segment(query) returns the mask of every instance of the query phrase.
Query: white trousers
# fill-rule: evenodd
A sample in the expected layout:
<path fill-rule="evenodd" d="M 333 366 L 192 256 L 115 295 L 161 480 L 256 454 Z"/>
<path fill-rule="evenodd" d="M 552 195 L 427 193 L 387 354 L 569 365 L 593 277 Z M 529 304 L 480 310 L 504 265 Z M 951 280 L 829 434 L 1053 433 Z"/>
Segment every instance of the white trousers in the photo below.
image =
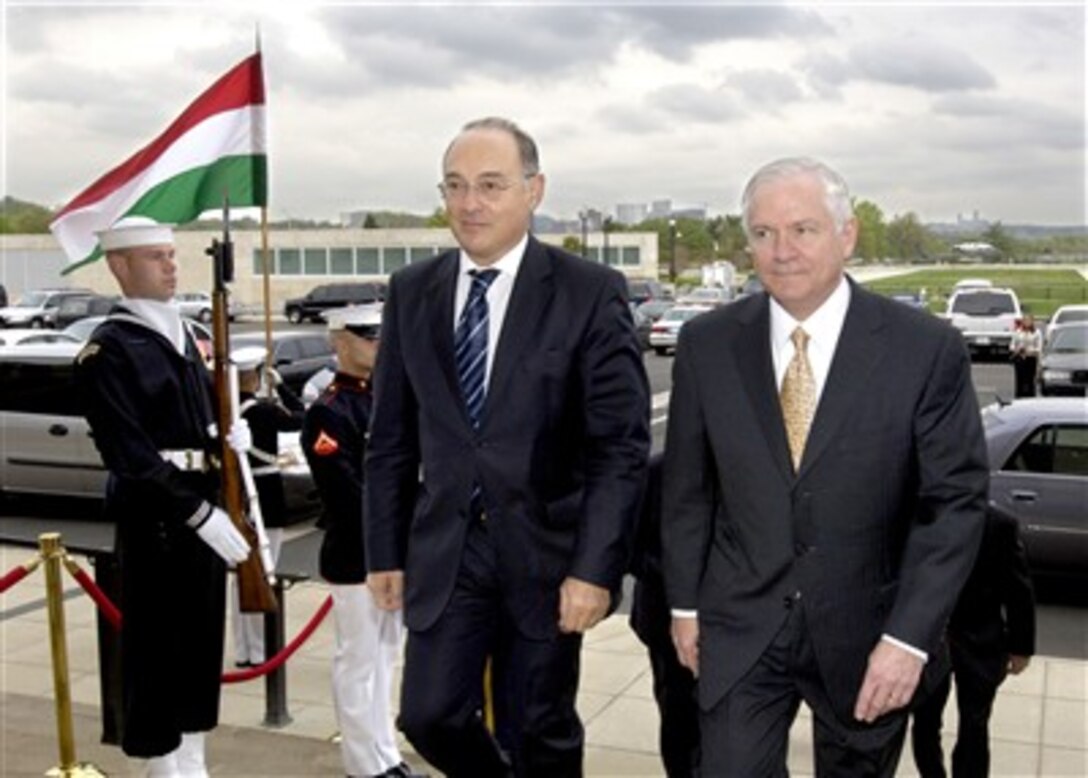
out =
<path fill-rule="evenodd" d="M 258 665 L 265 662 L 264 613 L 242 613 L 240 609 L 236 575 L 229 575 L 229 598 L 235 660 L 236 664 L 247 663 Z M 278 562 L 284 535 L 283 528 L 271 528 L 266 530 L 269 542 L 271 556 L 274 564 Z"/>
<path fill-rule="evenodd" d="M 400 611 L 390 612 L 377 607 L 368 588 L 363 584 L 331 586 L 336 642 L 336 650 L 332 665 L 332 688 L 335 708 L 341 735 L 341 752 L 346 774 L 353 776 L 368 776 L 380 774 L 402 762 L 396 739 L 391 708 L 394 667 L 402 642 L 402 617 Z"/>

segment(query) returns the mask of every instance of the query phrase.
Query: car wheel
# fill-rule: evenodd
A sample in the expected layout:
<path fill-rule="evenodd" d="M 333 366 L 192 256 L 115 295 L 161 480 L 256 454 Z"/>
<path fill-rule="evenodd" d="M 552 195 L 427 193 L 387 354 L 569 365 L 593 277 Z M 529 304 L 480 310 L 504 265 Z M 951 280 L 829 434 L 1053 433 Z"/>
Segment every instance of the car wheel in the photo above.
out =
<path fill-rule="evenodd" d="M 44 328 L 44 321 L 39 318 L 33 318 L 29 323 L 29 327 L 33 329 L 40 329 Z"/>
<path fill-rule="evenodd" d="M 668 347 L 654 347 L 655 353 L 659 356 L 666 356 L 668 352 Z"/>
<path fill-rule="evenodd" d="M 287 313 L 287 318 L 289 322 L 293 324 L 297 324 L 301 323 L 303 319 L 302 312 L 298 309 L 290 309 Z"/>
<path fill-rule="evenodd" d="M 198 320 L 202 323 L 206 324 L 212 321 L 212 311 L 209 309 L 202 309 L 198 315 Z"/>

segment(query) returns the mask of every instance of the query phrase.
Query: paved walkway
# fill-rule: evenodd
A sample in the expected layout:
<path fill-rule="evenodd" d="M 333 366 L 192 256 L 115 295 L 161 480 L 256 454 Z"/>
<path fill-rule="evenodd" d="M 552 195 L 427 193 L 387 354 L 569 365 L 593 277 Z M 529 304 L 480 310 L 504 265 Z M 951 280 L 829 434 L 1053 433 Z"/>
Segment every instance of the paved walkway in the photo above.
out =
<path fill-rule="evenodd" d="M 337 748 L 330 740 L 336 730 L 328 687 L 333 635 L 331 623 L 326 621 L 288 664 L 289 725 L 278 729 L 264 728 L 264 683 L 260 680 L 223 687 L 221 727 L 209 738 L 209 764 L 212 776 L 342 776 Z M 994 776 L 1088 776 L 1088 665 L 1082 661 L 1046 655 L 1037 657 L 1025 674 L 1007 682 L 1000 692 L 992 722 Z M 625 616 L 614 616 L 587 635 L 578 705 L 586 725 L 587 747 L 586 773 L 590 776 L 654 776 L 662 774 L 656 754 L 657 713 L 652 698 L 650 673 L 643 648 L 627 627 Z M 39 776 L 58 762 L 47 613 L 43 605 L 44 577 L 39 569 L 0 599 L 0 776 Z M 139 775 L 141 763 L 126 759 L 118 748 L 100 745 L 98 666 L 94 606 L 65 572 L 67 636 L 78 760 L 92 763 L 113 776 Z M 328 595 L 324 585 L 306 581 L 288 591 L 288 640 L 295 636 Z M 790 770 L 794 776 L 812 775 L 811 742 L 807 717 L 803 712 L 791 736 Z M 33 555 L 25 548 L 0 546 L 0 575 Z M 916 775 L 909 755 L 905 753 L 899 775 Z M 406 747 L 405 755 L 417 768 L 425 765 Z M 955 727 L 955 713 L 950 707 L 946 727 Z"/>

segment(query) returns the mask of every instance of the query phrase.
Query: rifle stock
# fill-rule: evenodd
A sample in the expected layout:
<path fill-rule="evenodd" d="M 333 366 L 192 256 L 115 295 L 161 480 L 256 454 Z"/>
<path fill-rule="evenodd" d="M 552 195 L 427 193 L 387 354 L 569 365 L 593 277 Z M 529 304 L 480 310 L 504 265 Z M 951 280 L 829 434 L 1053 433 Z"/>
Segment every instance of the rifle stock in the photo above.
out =
<path fill-rule="evenodd" d="M 250 553 L 246 560 L 236 566 L 237 583 L 239 592 L 240 610 L 245 613 L 262 612 L 275 612 L 278 608 L 276 597 L 268 582 L 259 553 L 259 544 L 256 531 L 247 519 L 238 457 L 227 441 L 227 434 L 233 423 L 229 354 L 229 321 L 226 283 L 232 275 L 233 249 L 229 233 L 229 208 L 224 204 L 224 236 L 222 242 L 215 238 L 207 253 L 213 257 L 215 281 L 212 294 L 214 369 L 217 410 L 216 416 L 220 442 L 221 486 L 225 508 L 236 528 L 243 534 L 250 546 Z"/>

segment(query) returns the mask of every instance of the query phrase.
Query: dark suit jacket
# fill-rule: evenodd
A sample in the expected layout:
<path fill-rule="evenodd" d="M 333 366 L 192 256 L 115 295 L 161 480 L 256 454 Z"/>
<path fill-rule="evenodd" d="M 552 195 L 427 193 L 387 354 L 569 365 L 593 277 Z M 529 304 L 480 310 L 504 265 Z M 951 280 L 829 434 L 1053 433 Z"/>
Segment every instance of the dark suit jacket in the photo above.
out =
<path fill-rule="evenodd" d="M 1032 656 L 1035 650 L 1035 601 L 1025 550 L 1021 540 L 1017 520 L 998 506 L 991 504 L 978 557 L 951 617 L 948 634 L 958 672 L 960 662 L 970 662 L 973 675 L 985 677 L 996 686 L 1004 679 L 1009 655 Z"/>
<path fill-rule="evenodd" d="M 425 630 L 443 612 L 454 587 L 468 526 L 472 484 L 482 485 L 490 530 L 496 542 L 506 607 L 524 635 L 543 638 L 557 634 L 559 584 L 567 575 L 616 590 L 624 574 L 645 475 L 649 443 L 649 390 L 620 274 L 530 239 L 512 291 L 498 342 L 480 428 L 474 432 L 465 408 L 453 358 L 454 302 L 458 255 L 455 250 L 397 272 L 390 281 L 383 320 L 382 342 L 374 378 L 375 397 L 367 459 L 367 558 L 370 571 L 406 570 L 405 621 L 412 630 Z"/>
<path fill-rule="evenodd" d="M 675 363 L 666 448 L 662 537 L 666 583 L 671 608 L 698 609 L 700 628 L 700 704 L 710 709 L 757 660 L 787 616 L 786 598 L 798 591 L 824 686 L 839 719 L 849 721 L 870 653 L 883 632 L 932 654 L 926 674 L 938 673 L 941 637 L 959 591 L 970 570 L 982 531 L 988 478 L 986 453 L 967 357 L 960 334 L 939 320 L 865 291 L 851 282 L 851 301 L 797 476 L 792 471 L 774 376 L 769 333 L 769 297 L 758 294 L 692 320 L 682 330 Z"/>

